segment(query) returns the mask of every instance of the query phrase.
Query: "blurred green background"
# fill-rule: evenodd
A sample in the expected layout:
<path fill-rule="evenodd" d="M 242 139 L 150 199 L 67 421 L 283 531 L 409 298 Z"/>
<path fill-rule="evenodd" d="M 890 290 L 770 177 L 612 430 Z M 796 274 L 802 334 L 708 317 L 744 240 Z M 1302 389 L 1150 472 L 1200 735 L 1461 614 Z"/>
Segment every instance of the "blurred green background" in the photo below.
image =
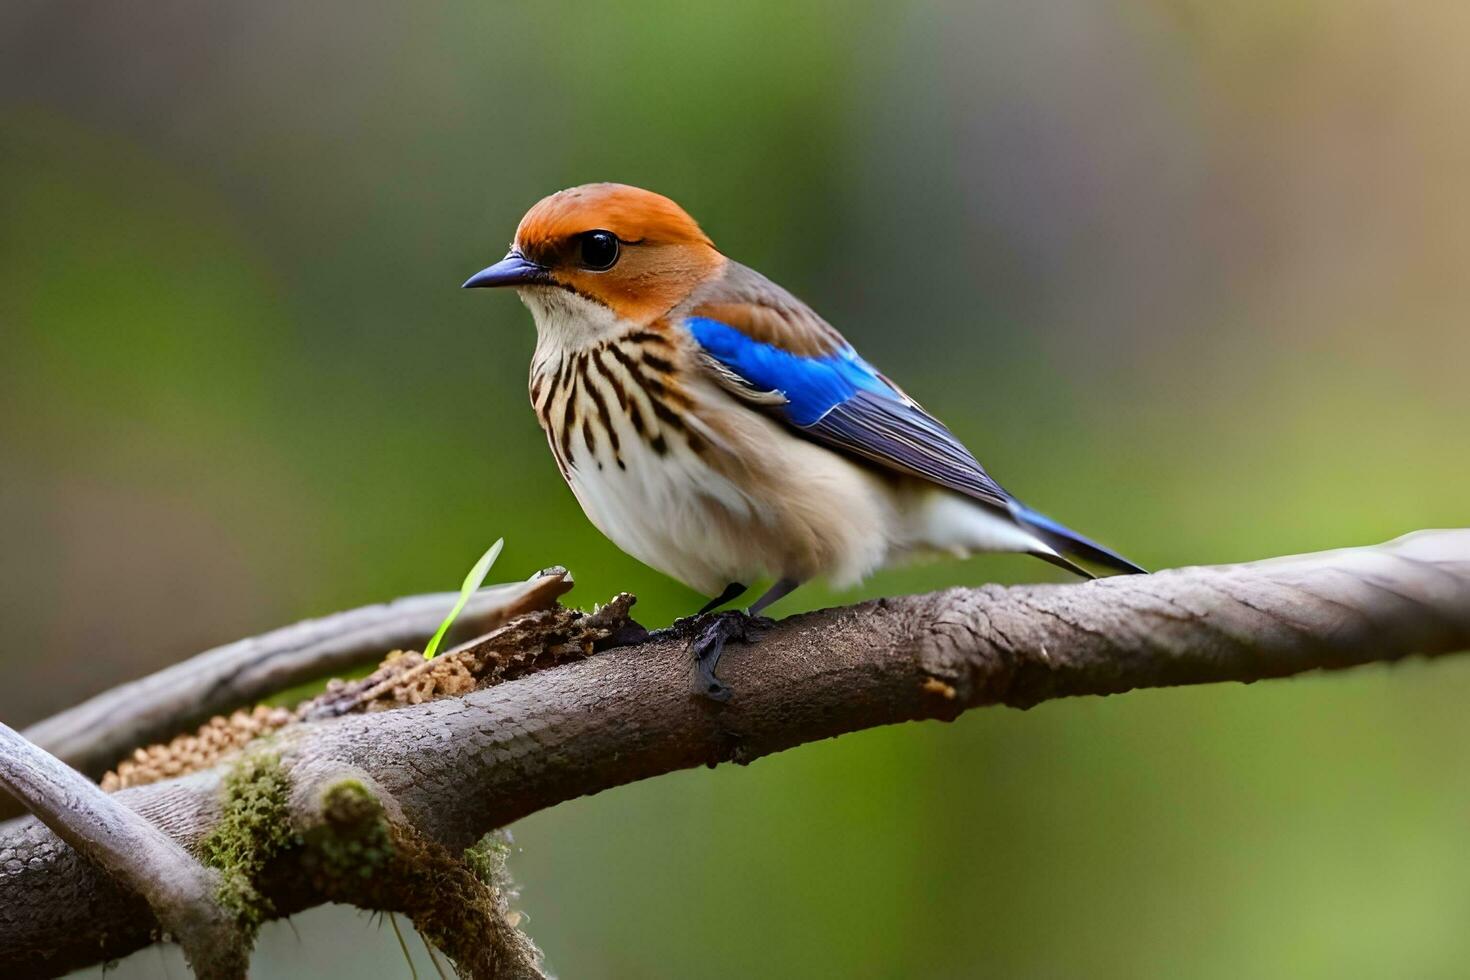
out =
<path fill-rule="evenodd" d="M 110 4 L 9 0 L 0 13 L 0 611 L 5 626 L 3 720 L 17 726 L 208 646 L 301 618 L 407 593 L 452 588 L 488 541 L 507 535 L 500 581 L 558 561 L 574 569 L 583 606 L 628 588 L 651 625 L 691 610 L 697 597 L 619 553 L 587 524 L 556 472 L 524 393 L 533 326 L 513 297 L 459 291 L 462 279 L 502 254 L 521 212 L 545 193 L 586 180 L 619 180 L 658 189 L 686 205 L 725 250 L 803 295 L 939 416 L 1020 496 L 1151 567 L 1220 562 L 1379 541 L 1416 528 L 1470 523 L 1470 115 L 1470 5 L 1355 2 L 774 3 Z M 528 927 L 561 977 L 1451 977 L 1470 970 L 1469 659 L 1256 685 L 1142 693 L 862 733 L 739 767 L 679 774 L 563 805 L 514 827 Z M 257 975 L 408 975 L 390 931 L 355 912 L 320 910 L 265 931 Z M 992 557 L 878 575 L 859 593 L 798 592 L 780 611 L 952 584 L 1052 578 L 1042 562 Z M 123 964 L 120 976 L 185 975 L 178 957 L 148 949 Z"/>

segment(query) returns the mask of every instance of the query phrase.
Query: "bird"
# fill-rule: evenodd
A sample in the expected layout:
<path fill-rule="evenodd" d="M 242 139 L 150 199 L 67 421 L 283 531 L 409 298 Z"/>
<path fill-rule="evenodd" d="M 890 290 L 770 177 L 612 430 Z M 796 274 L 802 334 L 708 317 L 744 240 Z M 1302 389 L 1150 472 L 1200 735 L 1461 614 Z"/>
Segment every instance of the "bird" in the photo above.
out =
<path fill-rule="evenodd" d="M 839 588 L 855 585 L 877 569 L 925 554 L 1025 553 L 1091 579 L 1081 560 L 1115 573 L 1142 573 L 1143 568 L 1022 503 L 1002 487 L 943 424 L 868 361 L 826 320 L 785 288 L 721 252 L 693 218 L 669 197 L 622 183 L 590 183 L 553 193 L 532 206 L 519 223 L 507 255 L 464 281 L 463 288 L 512 288 L 531 312 L 537 332 L 529 379 L 530 400 L 558 468 L 591 523 L 628 555 L 708 597 L 691 643 L 695 689 L 720 702 L 733 693 L 715 672 L 727 642 L 751 641 L 765 623 L 763 611 L 801 584 L 820 578 Z M 774 582 L 744 613 L 714 611 L 739 597 L 756 581 Z"/>

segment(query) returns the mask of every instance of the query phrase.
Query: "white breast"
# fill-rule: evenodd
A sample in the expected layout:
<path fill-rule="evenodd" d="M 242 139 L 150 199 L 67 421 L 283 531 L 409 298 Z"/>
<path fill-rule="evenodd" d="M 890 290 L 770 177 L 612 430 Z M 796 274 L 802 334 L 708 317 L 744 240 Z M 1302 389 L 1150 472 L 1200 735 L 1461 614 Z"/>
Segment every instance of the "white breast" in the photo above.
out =
<path fill-rule="evenodd" d="M 673 439 L 665 455 L 659 455 L 625 423 L 622 468 L 611 464 L 608 452 L 589 453 L 584 444 L 575 445 L 568 482 L 591 522 L 626 553 L 705 594 L 718 594 L 729 582 L 750 581 L 771 574 L 761 556 L 733 546 L 722 531 L 734 519 L 742 524 L 770 523 L 771 517 L 766 508 L 696 456 L 682 440 Z"/>
<path fill-rule="evenodd" d="M 563 291 L 527 290 L 524 297 L 538 324 L 538 342 L 531 373 L 532 399 L 562 473 L 591 522 L 626 553 L 699 591 L 719 593 L 729 582 L 764 574 L 750 556 L 733 555 L 716 528 L 732 519 L 748 525 L 769 519 L 762 506 L 732 481 L 709 466 L 690 445 L 704 440 L 694 414 L 666 403 L 655 404 L 656 393 L 632 375 L 642 355 L 638 344 L 618 339 L 637 332 L 637 325 L 623 322 L 605 308 Z M 673 410 L 686 420 L 681 426 L 666 419 Z"/>

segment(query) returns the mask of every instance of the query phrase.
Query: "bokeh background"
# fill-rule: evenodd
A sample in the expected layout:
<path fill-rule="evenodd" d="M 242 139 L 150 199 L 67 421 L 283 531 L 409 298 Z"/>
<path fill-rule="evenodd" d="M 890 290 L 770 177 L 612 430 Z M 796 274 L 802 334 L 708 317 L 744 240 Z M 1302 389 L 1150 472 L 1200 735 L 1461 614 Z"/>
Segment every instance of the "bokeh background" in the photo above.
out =
<path fill-rule="evenodd" d="M 584 521 L 548 455 L 524 393 L 533 327 L 513 296 L 459 291 L 461 279 L 501 255 L 521 212 L 550 190 L 603 178 L 651 186 L 684 203 L 728 253 L 770 274 L 810 301 L 945 420 L 1017 494 L 1154 568 L 1377 542 L 1416 528 L 1467 524 L 1470 505 L 1470 5 L 1385 0 L 735 4 L 84 3 L 10 0 L 0 8 L 0 656 L 0 717 L 17 726 L 200 649 L 308 616 L 413 592 L 452 588 L 490 539 L 507 535 L 499 581 L 557 562 L 573 567 L 581 605 L 630 589 L 653 625 L 690 610 L 698 598 L 619 553 Z M 862 733 L 739 767 L 687 772 L 566 804 L 514 827 L 528 927 L 562 977 L 1451 977 L 1470 971 L 1470 662 L 1448 660 L 1242 687 L 1139 693 Z M 408 975 L 389 929 L 358 913 L 324 909 L 265 930 L 258 975 Z M 1042 562 L 992 557 L 881 574 L 858 593 L 798 592 L 780 611 L 945 585 L 1052 578 Z M 151 949 L 124 962 L 117 976 L 185 975 L 178 957 Z"/>

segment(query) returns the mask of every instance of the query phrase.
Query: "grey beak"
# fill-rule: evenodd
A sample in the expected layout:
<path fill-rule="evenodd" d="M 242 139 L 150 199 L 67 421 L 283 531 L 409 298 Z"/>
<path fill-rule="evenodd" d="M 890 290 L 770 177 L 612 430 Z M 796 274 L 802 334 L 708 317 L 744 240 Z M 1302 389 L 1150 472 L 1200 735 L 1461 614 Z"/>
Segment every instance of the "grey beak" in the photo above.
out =
<path fill-rule="evenodd" d="M 463 283 L 462 288 L 481 288 L 515 286 L 546 282 L 549 277 L 549 269 L 529 260 L 517 251 L 513 250 L 500 261 L 476 273 Z"/>

